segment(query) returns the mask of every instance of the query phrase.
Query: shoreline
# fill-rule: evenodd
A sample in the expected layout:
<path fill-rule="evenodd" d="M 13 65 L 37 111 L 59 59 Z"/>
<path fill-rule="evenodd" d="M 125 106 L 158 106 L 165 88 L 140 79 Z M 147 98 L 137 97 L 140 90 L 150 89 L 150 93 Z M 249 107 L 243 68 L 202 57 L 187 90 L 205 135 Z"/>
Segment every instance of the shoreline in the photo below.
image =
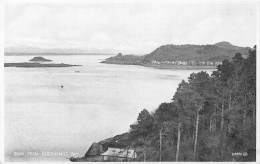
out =
<path fill-rule="evenodd" d="M 124 62 L 118 61 L 102 61 L 99 63 L 109 64 L 126 65 L 136 65 L 140 66 L 149 67 L 160 69 L 169 69 L 186 70 L 203 69 L 216 69 L 217 66 L 198 66 L 182 65 L 178 65 L 162 64 L 150 64 L 138 63 L 128 62 L 122 61 Z"/>

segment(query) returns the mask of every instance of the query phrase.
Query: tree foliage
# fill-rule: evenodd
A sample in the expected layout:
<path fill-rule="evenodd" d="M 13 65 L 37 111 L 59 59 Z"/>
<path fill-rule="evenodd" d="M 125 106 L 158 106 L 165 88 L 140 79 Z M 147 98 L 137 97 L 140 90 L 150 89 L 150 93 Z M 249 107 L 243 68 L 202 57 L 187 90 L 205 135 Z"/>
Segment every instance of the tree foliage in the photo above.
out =
<path fill-rule="evenodd" d="M 241 54 L 237 53 L 231 60 L 224 60 L 211 75 L 205 72 L 193 73 L 190 75 L 187 82 L 183 81 L 179 84 L 176 92 L 173 97 L 172 101 L 168 103 L 162 103 L 151 115 L 147 110 L 143 110 L 139 115 L 135 124 L 131 125 L 130 135 L 134 138 L 142 138 L 152 144 L 148 145 L 154 150 L 149 153 L 155 153 L 159 151 L 158 148 L 159 130 L 163 130 L 162 160 L 167 161 L 175 161 L 176 148 L 179 161 L 255 161 L 256 139 L 256 47 L 254 47 L 247 58 L 243 58 Z M 159 160 L 155 154 L 151 160 Z M 240 155 L 234 155 L 234 153 L 240 153 Z M 177 142 L 180 147 L 177 149 Z"/>

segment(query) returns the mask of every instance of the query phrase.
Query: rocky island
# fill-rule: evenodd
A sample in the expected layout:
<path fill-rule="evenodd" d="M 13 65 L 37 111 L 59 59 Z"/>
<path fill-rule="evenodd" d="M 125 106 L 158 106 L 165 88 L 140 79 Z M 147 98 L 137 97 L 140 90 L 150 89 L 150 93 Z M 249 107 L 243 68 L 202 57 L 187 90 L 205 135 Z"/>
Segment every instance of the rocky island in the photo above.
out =
<path fill-rule="evenodd" d="M 29 61 L 40 62 L 50 62 L 53 60 L 46 59 L 40 56 L 38 57 L 34 57 L 34 58 L 29 60 Z"/>
<path fill-rule="evenodd" d="M 32 61 L 34 62 L 29 62 L 13 63 L 4 63 L 4 67 L 24 67 L 28 68 L 41 67 L 67 67 L 78 66 L 82 66 L 80 65 L 75 65 L 60 63 L 59 64 L 53 63 L 43 64 L 40 62 L 49 62 L 53 60 L 46 59 L 42 57 L 35 57 L 32 59 L 28 61 Z"/>
<path fill-rule="evenodd" d="M 61 63 L 60 64 L 56 64 L 52 63 L 53 64 L 48 64 L 34 63 L 25 62 L 21 63 L 4 63 L 4 67 L 25 67 L 29 68 L 38 67 L 67 67 L 78 66 L 82 66 L 80 65 L 73 65 Z"/>

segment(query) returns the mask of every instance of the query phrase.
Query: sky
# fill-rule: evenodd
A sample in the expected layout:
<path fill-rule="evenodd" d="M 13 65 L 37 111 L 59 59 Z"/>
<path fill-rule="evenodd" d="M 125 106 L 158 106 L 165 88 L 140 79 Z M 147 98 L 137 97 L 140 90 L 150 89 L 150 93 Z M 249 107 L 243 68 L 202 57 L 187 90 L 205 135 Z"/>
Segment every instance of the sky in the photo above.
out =
<path fill-rule="evenodd" d="M 206 44 L 213 44 L 222 41 L 227 41 L 235 45 L 246 47 L 253 47 L 256 43 L 256 30 L 257 24 L 256 20 L 257 14 L 255 4 L 251 3 L 234 3 L 197 3 L 193 4 L 155 3 L 82 3 L 78 4 L 56 3 L 5 3 L 4 10 L 4 47 L 20 47 L 61 48 L 78 48 L 91 51 L 98 51 L 96 50 L 119 52 L 130 54 L 146 54 L 151 52 L 159 46 L 167 44 L 197 44 L 201 45 Z"/>

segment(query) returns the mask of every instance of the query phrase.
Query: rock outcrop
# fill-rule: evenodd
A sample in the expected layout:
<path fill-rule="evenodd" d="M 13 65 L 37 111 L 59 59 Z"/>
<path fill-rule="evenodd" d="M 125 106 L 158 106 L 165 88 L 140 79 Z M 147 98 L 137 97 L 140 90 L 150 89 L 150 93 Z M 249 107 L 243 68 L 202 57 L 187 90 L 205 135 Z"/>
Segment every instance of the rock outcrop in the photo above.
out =
<path fill-rule="evenodd" d="M 42 58 L 44 57 L 38 56 L 40 57 L 34 57 L 34 58 L 29 60 L 29 61 L 40 62 L 49 62 L 53 60 Z"/>

